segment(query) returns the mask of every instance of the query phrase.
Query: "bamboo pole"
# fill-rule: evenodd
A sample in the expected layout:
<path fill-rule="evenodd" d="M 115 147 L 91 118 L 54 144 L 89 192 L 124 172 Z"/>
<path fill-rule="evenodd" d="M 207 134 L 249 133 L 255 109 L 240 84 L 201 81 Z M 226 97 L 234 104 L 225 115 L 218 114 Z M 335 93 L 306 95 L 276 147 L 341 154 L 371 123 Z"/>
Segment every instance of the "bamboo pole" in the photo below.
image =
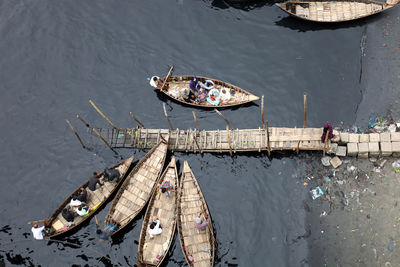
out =
<path fill-rule="evenodd" d="M 323 156 L 325 156 L 327 143 L 328 137 L 330 132 L 329 129 L 328 130 L 325 137 L 323 151 Z"/>
<path fill-rule="evenodd" d="M 214 109 L 216 113 L 222 117 L 226 122 L 233 131 L 233 128 L 229 122 L 223 114 L 216 109 Z"/>
<path fill-rule="evenodd" d="M 85 125 L 86 126 L 89 128 L 91 128 L 93 132 L 109 147 L 113 152 L 117 154 L 117 153 L 112 147 L 104 138 L 98 131 L 97 129 L 89 127 L 91 126 L 82 118 L 78 115 L 77 114 L 77 118 L 81 120 Z"/>
<path fill-rule="evenodd" d="M 82 122 L 86 127 L 90 128 L 89 124 L 81 117 L 78 115 L 77 114 L 77 118 L 82 121 Z"/>
<path fill-rule="evenodd" d="M 77 132 L 76 132 L 74 128 L 68 119 L 65 118 L 65 120 L 70 127 L 71 129 L 72 130 L 79 141 L 83 149 L 85 149 L 85 146 L 82 141 L 80 137 Z"/>
<path fill-rule="evenodd" d="M 139 124 L 140 124 L 142 128 L 146 129 L 146 128 L 132 113 L 131 111 L 130 114 L 135 121 Z"/>
<path fill-rule="evenodd" d="M 271 155 L 271 150 L 270 143 L 269 132 L 268 119 L 266 122 L 267 139 L 267 145 L 268 157 L 272 156 Z"/>
<path fill-rule="evenodd" d="M 161 92 L 163 90 L 166 83 L 173 69 L 173 66 L 171 66 L 169 71 L 160 89 Z"/>
<path fill-rule="evenodd" d="M 91 104 L 100 115 L 115 129 L 117 129 L 117 128 L 100 110 L 93 102 L 93 101 L 89 99 L 90 104 Z"/>
<path fill-rule="evenodd" d="M 226 129 L 227 133 L 228 143 L 230 156 L 232 156 L 232 151 L 230 137 L 229 129 L 228 125 L 226 125 Z"/>
<path fill-rule="evenodd" d="M 166 106 L 164 102 L 163 105 L 164 114 L 169 124 L 171 130 L 173 130 L 173 128 L 168 115 L 166 110 Z"/>
<path fill-rule="evenodd" d="M 193 137 L 197 147 L 200 153 L 202 153 L 202 152 L 198 143 L 197 138 L 197 132 L 195 131 L 193 132 L 191 133 L 193 133 Z"/>
<path fill-rule="evenodd" d="M 306 124 L 307 112 L 307 95 L 308 94 L 304 93 L 304 117 L 303 128 L 306 128 Z"/>
<path fill-rule="evenodd" d="M 262 95 L 261 102 L 261 117 L 262 121 L 263 129 L 265 128 L 264 113 L 264 95 Z"/>
<path fill-rule="evenodd" d="M 192 113 L 196 124 L 199 131 L 200 133 L 201 131 L 201 129 L 198 122 L 196 117 L 195 112 L 196 111 L 192 110 Z"/>
<path fill-rule="evenodd" d="M 108 146 L 111 150 L 115 152 L 112 147 L 104 138 L 98 131 L 96 128 L 92 128 L 93 132 Z"/>
<path fill-rule="evenodd" d="M 41 222 L 44 222 L 48 220 L 48 218 L 44 219 L 43 219 L 35 221 L 31 221 L 26 224 L 33 224 Z"/>

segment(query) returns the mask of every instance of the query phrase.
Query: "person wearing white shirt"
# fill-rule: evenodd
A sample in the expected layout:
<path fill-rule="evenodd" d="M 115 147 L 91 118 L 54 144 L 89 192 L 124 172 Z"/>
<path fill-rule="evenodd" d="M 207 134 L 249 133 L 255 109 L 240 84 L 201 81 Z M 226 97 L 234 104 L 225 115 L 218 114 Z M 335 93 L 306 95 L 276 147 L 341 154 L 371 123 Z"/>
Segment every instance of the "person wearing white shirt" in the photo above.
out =
<path fill-rule="evenodd" d="M 34 239 L 38 240 L 42 240 L 44 239 L 43 236 L 42 231 L 44 230 L 45 226 L 39 227 L 38 224 L 34 224 L 31 230 L 33 234 Z"/>
<path fill-rule="evenodd" d="M 157 217 L 155 221 L 154 222 L 154 219 L 150 225 L 149 233 L 150 237 L 150 239 L 153 239 L 155 235 L 158 235 L 162 233 L 162 228 L 160 224 L 160 221 Z"/>

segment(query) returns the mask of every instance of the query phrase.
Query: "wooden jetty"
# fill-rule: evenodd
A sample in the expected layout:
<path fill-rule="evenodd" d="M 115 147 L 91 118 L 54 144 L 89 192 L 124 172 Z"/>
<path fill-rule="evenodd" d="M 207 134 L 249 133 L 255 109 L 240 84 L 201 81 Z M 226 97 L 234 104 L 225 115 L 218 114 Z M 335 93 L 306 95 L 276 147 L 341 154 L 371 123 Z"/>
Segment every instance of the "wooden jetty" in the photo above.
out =
<path fill-rule="evenodd" d="M 284 150 L 300 151 L 301 150 L 322 151 L 330 148 L 330 139 L 325 147 L 323 142 L 321 142 L 322 128 L 287 128 L 271 127 L 267 130 L 262 128 L 254 129 L 204 130 L 200 131 L 191 129 L 185 130 L 175 129 L 171 130 L 167 129 L 127 128 L 128 129 L 102 128 L 96 130 L 108 141 L 113 148 L 133 148 L 146 149 L 151 148 L 159 142 L 162 136 L 169 134 L 168 150 L 172 151 L 200 153 L 207 152 L 235 153 L 240 152 L 254 152 Z M 334 131 L 335 136 L 340 133 Z"/>

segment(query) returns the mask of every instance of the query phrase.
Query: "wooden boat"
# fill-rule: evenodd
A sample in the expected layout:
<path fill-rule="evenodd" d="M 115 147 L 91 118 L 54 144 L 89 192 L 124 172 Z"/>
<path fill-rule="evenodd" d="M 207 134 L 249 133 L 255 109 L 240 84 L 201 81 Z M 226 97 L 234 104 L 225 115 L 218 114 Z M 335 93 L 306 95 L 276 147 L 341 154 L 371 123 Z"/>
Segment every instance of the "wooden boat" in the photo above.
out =
<path fill-rule="evenodd" d="M 316 1 L 288 1 L 280 3 L 276 3 L 276 5 L 289 14 L 298 18 L 311 21 L 322 22 L 342 22 L 357 19 L 379 13 L 395 6 L 396 5 L 389 4 L 382 2 L 371 0 L 338 1 L 324 1 L 318 0 Z"/>
<path fill-rule="evenodd" d="M 45 231 L 46 234 L 44 236 L 47 238 L 52 238 L 60 235 L 65 234 L 76 228 L 95 214 L 98 209 L 102 207 L 113 193 L 119 186 L 123 182 L 129 168 L 134 158 L 135 157 L 131 157 L 109 168 L 118 170 L 120 174 L 120 178 L 118 182 L 104 182 L 104 185 L 102 186 L 102 190 L 91 191 L 86 204 L 92 209 L 87 215 L 83 216 L 76 216 L 73 222 L 68 222 L 63 218 L 62 213 L 63 209 L 69 206 L 71 199 L 74 194 L 78 192 L 81 187 L 86 188 L 89 182 L 89 180 L 77 188 L 53 213 L 49 218 L 47 224 L 51 231 Z M 103 181 L 103 172 L 99 173 L 100 181 Z"/>
<path fill-rule="evenodd" d="M 169 136 L 167 134 L 166 137 L 161 138 L 161 141 L 150 150 L 136 165 L 125 180 L 115 197 L 107 214 L 105 220 L 106 232 L 107 230 L 107 226 L 114 226 L 115 228 L 110 235 L 112 235 L 118 232 L 131 222 L 140 212 L 145 206 L 155 189 L 155 184 L 163 169 L 166 156 Z"/>
<path fill-rule="evenodd" d="M 167 82 L 164 84 L 165 79 L 160 78 L 157 83 L 155 88 L 173 99 L 179 102 L 189 105 L 205 108 L 220 108 L 236 106 L 254 101 L 259 100 L 259 97 L 239 87 L 226 82 L 206 77 L 196 76 L 200 82 L 204 83 L 208 80 L 213 82 L 215 84 L 209 88 L 211 90 L 206 90 L 209 94 L 215 92 L 211 87 L 215 88 L 219 95 L 216 101 L 209 100 L 207 99 L 200 103 L 197 100 L 196 103 L 188 102 L 184 100 L 181 93 L 184 88 L 189 88 L 189 82 L 194 79 L 194 76 L 186 75 L 182 75 L 180 76 L 167 76 Z M 223 97 L 222 92 L 226 92 Z M 151 83 L 154 87 L 155 84 Z"/>
<path fill-rule="evenodd" d="M 158 189 L 154 192 L 151 198 L 143 221 L 138 250 L 138 266 L 160 266 L 162 263 L 172 243 L 175 232 L 176 225 L 177 203 L 178 173 L 177 172 L 175 158 L 173 157 L 171 161 L 159 179 L 159 184 L 163 185 L 165 182 L 169 182 L 173 188 L 170 193 L 170 198 L 167 197 L 165 193 Z M 162 233 L 151 239 L 148 233 L 149 227 L 154 217 L 157 217 L 160 221 L 162 228 Z"/>
<path fill-rule="evenodd" d="M 185 160 L 180 183 L 180 189 L 178 193 L 178 216 L 177 220 L 179 239 L 186 261 L 190 267 L 200 267 L 213 266 L 214 264 L 215 246 L 215 241 L 211 218 L 206 202 L 196 179 L 186 160 Z M 204 219 L 206 217 L 210 219 L 210 222 L 205 230 L 198 230 L 195 225 L 195 220 L 201 212 Z"/>

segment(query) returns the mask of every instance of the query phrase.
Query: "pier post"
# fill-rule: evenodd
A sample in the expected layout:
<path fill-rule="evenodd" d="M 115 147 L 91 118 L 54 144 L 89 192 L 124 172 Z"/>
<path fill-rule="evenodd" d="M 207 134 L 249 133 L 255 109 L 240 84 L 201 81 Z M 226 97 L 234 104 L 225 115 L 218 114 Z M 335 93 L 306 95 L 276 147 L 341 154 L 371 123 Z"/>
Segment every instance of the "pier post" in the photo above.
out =
<path fill-rule="evenodd" d="M 91 104 L 100 115 L 115 129 L 117 129 L 117 127 L 102 113 L 98 107 L 94 104 L 92 100 L 89 99 L 90 104 Z"/>
<path fill-rule="evenodd" d="M 307 110 L 307 95 L 308 94 L 304 93 L 304 117 L 303 128 L 306 128 L 306 124 Z"/>
<path fill-rule="evenodd" d="M 142 128 L 146 129 L 146 128 L 132 113 L 131 111 L 130 114 L 135 121 L 140 125 L 141 125 Z"/>
<path fill-rule="evenodd" d="M 264 108 L 264 95 L 262 95 L 261 102 L 261 117 L 262 121 L 263 129 L 265 129 L 264 112 L 263 110 Z"/>
<path fill-rule="evenodd" d="M 267 145 L 268 157 L 272 156 L 271 155 L 271 150 L 270 143 L 269 132 L 268 119 L 266 122 L 267 139 Z"/>
<path fill-rule="evenodd" d="M 229 128 L 227 124 L 226 127 L 227 135 L 229 150 L 230 156 L 232 156 L 232 150 L 230 138 Z"/>
<path fill-rule="evenodd" d="M 75 130 L 72 125 L 68 119 L 65 119 L 65 120 L 70 127 L 72 131 L 73 131 L 80 143 L 83 149 L 85 149 L 85 146 L 82 141 L 78 134 Z"/>
<path fill-rule="evenodd" d="M 169 118 L 166 110 L 166 106 L 164 102 L 163 105 L 164 114 L 169 124 L 171 130 L 173 130 L 173 128 Z"/>

